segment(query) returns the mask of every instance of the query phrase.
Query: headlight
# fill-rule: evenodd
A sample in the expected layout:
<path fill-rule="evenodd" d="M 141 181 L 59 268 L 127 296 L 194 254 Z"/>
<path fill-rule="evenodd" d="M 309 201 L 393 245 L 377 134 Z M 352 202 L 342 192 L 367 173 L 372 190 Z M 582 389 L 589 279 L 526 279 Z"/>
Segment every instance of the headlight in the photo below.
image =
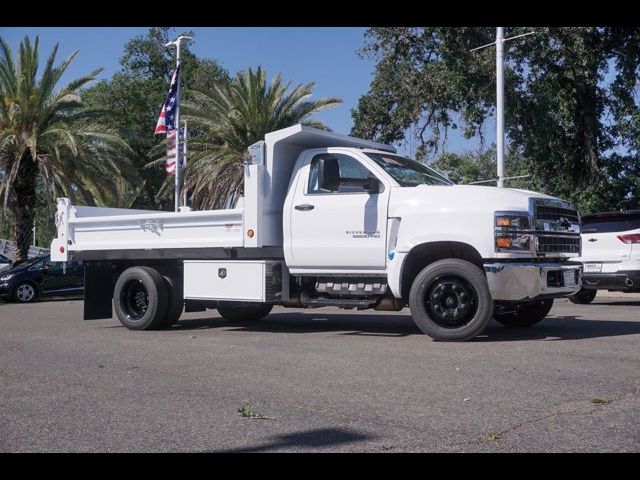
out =
<path fill-rule="evenodd" d="M 15 274 L 6 274 L 8 275 L 4 275 L 0 276 L 0 281 L 7 281 L 11 279 L 14 275 Z"/>
<path fill-rule="evenodd" d="M 495 216 L 495 224 L 496 230 L 530 230 L 531 222 L 528 213 L 522 212 L 524 213 L 508 212 L 510 213 L 497 212 Z"/>
<path fill-rule="evenodd" d="M 527 252 L 531 251 L 532 245 L 532 232 L 531 227 L 532 223 L 530 218 L 528 212 L 496 212 L 494 224 L 495 234 L 495 252 Z"/>

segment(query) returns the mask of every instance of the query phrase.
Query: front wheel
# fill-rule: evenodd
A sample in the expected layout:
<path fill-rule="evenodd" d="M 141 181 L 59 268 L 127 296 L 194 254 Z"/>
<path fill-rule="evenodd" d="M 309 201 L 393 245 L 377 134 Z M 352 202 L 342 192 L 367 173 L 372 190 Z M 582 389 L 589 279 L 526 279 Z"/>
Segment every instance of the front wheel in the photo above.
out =
<path fill-rule="evenodd" d="M 230 303 L 224 304 L 221 302 L 217 308 L 218 312 L 224 319 L 237 322 L 242 321 L 257 321 L 267 316 L 273 308 L 273 304 L 253 304 L 249 303 L 235 304 Z"/>
<path fill-rule="evenodd" d="M 430 264 L 419 273 L 412 284 L 409 297 L 409 304 L 413 319 L 422 332 L 437 340 L 446 341 L 463 341 L 471 339 L 481 333 L 491 320 L 493 311 L 493 302 L 484 272 L 474 264 L 460 259 L 445 259 Z"/>
<path fill-rule="evenodd" d="M 508 327 L 527 327 L 540 322 L 547 316 L 553 305 L 554 299 L 545 299 L 529 302 L 515 303 L 511 305 L 497 302 L 494 315 L 496 321 Z"/>
<path fill-rule="evenodd" d="M 29 303 L 34 301 L 37 297 L 37 289 L 32 283 L 28 282 L 22 282 L 16 286 L 13 292 L 13 300 L 20 303 Z"/>
<path fill-rule="evenodd" d="M 568 297 L 571 302 L 575 304 L 588 304 L 592 302 L 595 298 L 597 294 L 597 289 L 585 289 L 583 288 L 575 294 Z"/>

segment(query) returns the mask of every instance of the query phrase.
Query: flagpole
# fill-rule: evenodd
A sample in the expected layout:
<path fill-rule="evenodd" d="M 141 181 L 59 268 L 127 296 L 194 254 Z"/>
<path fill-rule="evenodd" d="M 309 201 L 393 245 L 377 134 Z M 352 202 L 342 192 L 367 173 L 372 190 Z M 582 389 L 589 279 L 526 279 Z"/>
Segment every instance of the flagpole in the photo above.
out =
<path fill-rule="evenodd" d="M 177 79 L 176 100 L 176 109 L 175 124 L 177 128 L 176 137 L 175 166 L 175 211 L 178 212 L 180 203 L 179 199 L 180 191 L 180 186 L 179 182 L 180 176 L 179 160 L 180 150 L 179 146 L 180 130 L 180 85 L 181 75 L 179 75 Z M 178 68 L 180 61 L 180 51 L 181 41 L 180 43 L 180 36 L 176 41 L 177 52 L 176 59 L 176 68 Z"/>
<path fill-rule="evenodd" d="M 175 211 L 178 212 L 180 203 L 180 167 L 179 163 L 180 149 L 180 82 L 180 74 L 177 79 L 176 96 L 176 113 L 175 117 L 176 135 L 175 171 Z M 175 41 L 167 43 L 165 46 L 169 46 L 176 45 L 176 69 L 180 66 L 180 61 L 181 41 L 192 39 L 192 37 L 186 36 L 179 36 Z"/>
<path fill-rule="evenodd" d="M 187 139 L 188 135 L 187 126 L 187 122 L 185 119 L 184 126 L 183 151 L 183 168 L 186 168 L 187 162 Z M 185 185 L 186 178 L 183 174 L 183 206 L 187 207 L 187 191 Z"/>

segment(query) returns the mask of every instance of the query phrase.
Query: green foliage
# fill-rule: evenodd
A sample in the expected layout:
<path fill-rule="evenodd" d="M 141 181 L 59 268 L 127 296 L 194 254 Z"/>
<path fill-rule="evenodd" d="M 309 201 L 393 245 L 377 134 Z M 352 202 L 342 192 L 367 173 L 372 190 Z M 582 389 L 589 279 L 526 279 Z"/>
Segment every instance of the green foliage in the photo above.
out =
<path fill-rule="evenodd" d="M 248 404 L 237 409 L 237 415 L 244 418 L 255 418 L 259 419 L 264 418 L 264 415 L 258 411 L 253 407 Z"/>
<path fill-rule="evenodd" d="M 80 89 L 94 79 L 101 69 L 97 69 L 85 76 L 73 80 L 61 87 L 57 86 L 60 79 L 78 52 L 74 52 L 60 64 L 55 66 L 58 45 L 54 47 L 43 67 L 39 62 L 39 38 L 32 42 L 26 35 L 20 45 L 17 62 L 9 45 L 0 37 L 0 190 L 4 208 L 10 210 L 13 222 L 12 236 L 17 248 L 16 261 L 25 259 L 32 237 L 32 228 L 37 210 L 49 214 L 50 206 L 45 204 L 45 197 L 67 196 L 76 202 L 94 204 L 96 199 L 115 193 L 114 180 L 124 175 L 135 176 L 126 160 L 130 150 L 114 129 L 104 121 L 106 112 L 86 107 L 80 94 Z M 44 233 L 51 231 L 46 220 L 41 226 Z"/>
<path fill-rule="evenodd" d="M 467 184 L 475 182 L 494 179 L 496 175 L 496 166 L 495 157 L 492 151 L 486 150 L 487 151 L 470 152 L 460 155 L 453 153 L 442 153 L 430 166 L 441 172 L 446 173 L 449 179 L 458 184 Z"/>
<path fill-rule="evenodd" d="M 640 115 L 635 92 L 640 73 L 640 29 L 633 27 L 522 27 L 508 30 L 507 37 L 531 31 L 537 34 L 505 43 L 505 99 L 506 132 L 511 149 L 521 157 L 532 177 L 530 183 L 543 192 L 573 200 L 584 212 L 634 205 L 640 203 L 640 187 L 638 182 L 640 143 Z M 448 129 L 461 129 L 467 138 L 481 136 L 484 123 L 493 116 L 495 101 L 495 49 L 488 48 L 474 52 L 470 49 L 495 41 L 495 29 L 488 27 L 440 27 L 410 28 L 370 28 L 362 53 L 377 59 L 375 76 L 367 93 L 352 112 L 354 123 L 352 134 L 385 142 L 402 141 L 409 126 L 417 131 L 417 157 L 427 158 L 436 154 Z M 507 176 L 518 174 L 508 169 Z"/>
<path fill-rule="evenodd" d="M 293 87 L 278 74 L 267 84 L 267 73 L 259 67 L 256 71 L 249 69 L 239 73 L 228 82 L 221 82 L 211 88 L 194 88 L 190 91 L 191 101 L 183 103 L 182 114 L 201 133 L 189 141 L 189 160 L 185 170 L 186 186 L 192 198 L 192 205 L 202 208 L 220 208 L 242 188 L 243 175 L 242 164 L 248 146 L 264 138 L 266 133 L 299 123 L 325 129 L 324 125 L 311 117 L 318 111 L 336 106 L 342 101 L 334 97 L 314 101 L 310 100 L 314 83 L 302 84 Z M 169 193 L 170 185 L 165 183 L 164 192 Z"/>
<path fill-rule="evenodd" d="M 472 151 L 461 154 L 457 154 L 448 152 L 440 154 L 430 165 L 434 168 L 447 174 L 449 179 L 460 184 L 468 184 L 479 182 L 483 185 L 492 186 L 497 185 L 496 162 L 496 154 L 495 145 L 485 150 Z M 530 174 L 530 163 L 516 151 L 508 151 L 505 155 L 505 170 L 509 172 L 509 177 L 527 176 L 523 178 L 506 178 L 505 187 L 534 190 L 541 188 L 539 184 Z"/>
<path fill-rule="evenodd" d="M 172 201 L 166 198 L 156 196 L 167 176 L 164 167 L 164 157 L 160 162 L 156 162 L 157 168 L 145 169 L 150 161 L 165 155 L 163 145 L 164 137 L 153 133 L 160 110 L 167 94 L 171 75 L 175 67 L 175 49 L 168 49 L 163 46 L 176 36 L 173 28 L 149 28 L 147 35 L 135 37 L 124 46 L 124 54 L 120 61 L 121 71 L 115 73 L 111 79 L 101 81 L 84 92 L 87 103 L 98 108 L 109 109 L 114 113 L 113 123 L 127 140 L 135 154 L 134 159 L 135 167 L 145 182 L 131 182 L 129 186 L 121 185 L 121 190 L 132 202 L 123 202 L 137 208 L 168 209 Z M 227 73 L 217 62 L 207 59 L 198 59 L 184 43 L 181 49 L 181 59 L 183 71 L 181 87 L 183 100 L 189 100 L 189 88 L 210 88 L 229 77 Z M 121 200 L 119 196 L 106 199 L 113 207 Z M 192 32 L 184 32 L 183 35 L 194 36 Z"/>

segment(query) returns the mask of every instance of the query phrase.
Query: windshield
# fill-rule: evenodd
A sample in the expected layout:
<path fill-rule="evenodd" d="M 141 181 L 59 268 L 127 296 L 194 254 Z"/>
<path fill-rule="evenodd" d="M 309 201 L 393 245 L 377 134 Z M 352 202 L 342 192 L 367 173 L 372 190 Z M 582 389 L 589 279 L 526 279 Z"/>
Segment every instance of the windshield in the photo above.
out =
<path fill-rule="evenodd" d="M 582 222 L 582 233 L 603 233 L 622 232 L 631 230 L 640 229 L 640 215 L 615 215 L 599 216 L 595 216 L 583 217 Z"/>
<path fill-rule="evenodd" d="M 12 268 L 17 268 L 30 267 L 48 258 L 48 256 L 43 256 L 39 257 L 28 259 L 13 266 L 15 267 Z"/>
<path fill-rule="evenodd" d="M 365 152 L 365 154 L 381 167 L 396 181 L 403 187 L 411 187 L 424 184 L 429 185 L 453 185 L 453 183 L 434 170 L 416 161 L 396 155 Z"/>

